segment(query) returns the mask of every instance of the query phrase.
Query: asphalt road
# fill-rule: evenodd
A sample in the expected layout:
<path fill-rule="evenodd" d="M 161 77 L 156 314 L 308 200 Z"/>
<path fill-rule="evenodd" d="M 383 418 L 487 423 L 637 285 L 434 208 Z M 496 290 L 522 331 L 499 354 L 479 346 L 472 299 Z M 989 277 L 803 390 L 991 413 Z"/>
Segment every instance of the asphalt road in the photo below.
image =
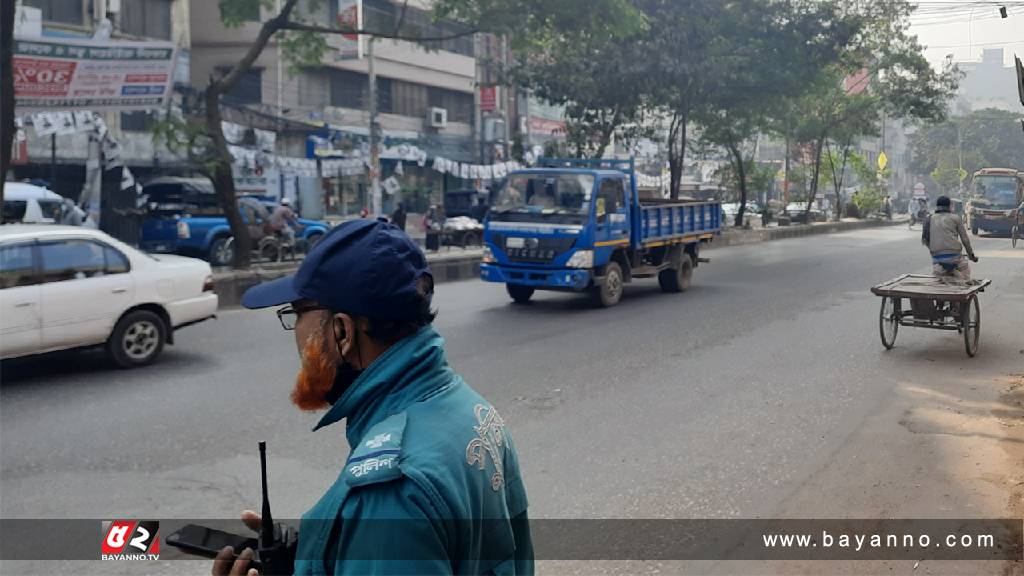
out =
<path fill-rule="evenodd" d="M 539 294 L 530 306 L 512 306 L 501 287 L 473 281 L 439 285 L 437 327 L 446 339 L 450 363 L 500 409 L 518 445 L 535 518 L 971 517 L 1006 514 L 1010 488 L 970 476 L 999 473 L 1009 456 L 995 448 L 1004 439 L 975 435 L 992 443 L 968 448 L 951 444 L 957 437 L 921 407 L 998 404 L 1010 374 L 1024 372 L 1024 249 L 1011 250 L 1007 239 L 979 238 L 975 276 L 995 280 L 982 299 L 982 354 L 969 361 L 957 333 L 906 329 L 900 333 L 896 349 L 885 353 L 878 339 L 878 299 L 868 292 L 869 286 L 905 272 L 927 273 L 930 266 L 915 232 L 889 228 L 725 248 L 708 252 L 714 261 L 696 270 L 694 288 L 685 294 L 665 295 L 651 279 L 629 286 L 620 306 L 598 311 L 574 294 Z M 298 365 L 294 343 L 270 312 L 227 311 L 215 322 L 186 328 L 156 365 L 136 371 L 116 371 L 97 353 L 64 354 L 4 364 L 0 392 L 0 513 L 5 518 L 234 518 L 241 509 L 259 507 L 258 440 L 269 440 L 271 493 L 277 517 L 299 517 L 335 479 L 347 453 L 342 426 L 309 432 L 318 416 L 299 413 L 286 398 Z M 585 565 L 549 564 L 548 572 L 609 572 L 665 569 L 658 563 Z M 765 567 L 727 564 L 700 565 L 699 571 L 765 573 Z M 964 472 L 950 462 L 959 448 L 986 461 Z M 124 565 L 92 564 L 78 573 L 142 573 Z"/>

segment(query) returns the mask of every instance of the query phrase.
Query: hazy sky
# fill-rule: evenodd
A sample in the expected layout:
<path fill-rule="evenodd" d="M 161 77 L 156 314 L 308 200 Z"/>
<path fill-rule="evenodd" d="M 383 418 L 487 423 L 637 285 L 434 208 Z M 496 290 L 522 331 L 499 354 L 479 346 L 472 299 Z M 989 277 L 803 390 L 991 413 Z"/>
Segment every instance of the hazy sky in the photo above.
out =
<path fill-rule="evenodd" d="M 918 1 L 918 11 L 913 18 L 911 32 L 917 35 L 926 48 L 925 55 L 934 66 L 940 66 L 947 54 L 953 54 L 956 61 L 980 60 L 982 50 L 986 48 L 1003 48 L 1005 65 L 1011 65 L 1014 51 L 1024 60 L 1024 1 L 1012 0 L 1005 2 L 992 1 L 940 0 Z M 1008 19 L 1001 19 L 999 12 L 999 6 L 1007 6 Z"/>

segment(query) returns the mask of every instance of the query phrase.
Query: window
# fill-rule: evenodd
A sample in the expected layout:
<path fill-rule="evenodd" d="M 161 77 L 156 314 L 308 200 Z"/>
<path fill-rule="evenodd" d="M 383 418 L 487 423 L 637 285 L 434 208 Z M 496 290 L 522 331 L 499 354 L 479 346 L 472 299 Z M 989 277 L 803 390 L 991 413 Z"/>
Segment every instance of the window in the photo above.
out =
<path fill-rule="evenodd" d="M 378 112 L 383 113 L 393 113 L 392 87 L 392 79 L 377 77 L 377 94 Z"/>
<path fill-rule="evenodd" d="M 44 21 L 61 23 L 82 25 L 85 23 L 84 16 L 83 4 L 81 0 L 24 0 L 24 5 L 41 9 L 42 13 L 42 17 Z"/>
<path fill-rule="evenodd" d="M 362 74 L 345 70 L 334 69 L 330 70 L 330 101 L 332 106 L 359 109 L 363 109 L 364 95 L 368 88 L 367 77 Z"/>
<path fill-rule="evenodd" d="M 596 214 L 598 222 L 603 222 L 607 220 L 607 214 L 618 212 L 624 205 L 625 201 L 624 196 L 624 189 L 622 180 L 613 179 L 602 180 L 596 207 Z"/>
<path fill-rule="evenodd" d="M 234 12 L 239 14 L 242 20 L 249 22 L 262 22 L 260 11 L 260 0 L 249 0 L 243 4 L 238 5 Z M 336 0 L 331 0 L 327 3 L 334 5 L 337 3 Z"/>
<path fill-rule="evenodd" d="M 262 102 L 262 75 L 263 71 L 260 69 L 251 69 L 244 74 L 231 91 L 225 94 L 225 98 L 231 102 L 237 104 L 258 104 Z M 224 69 L 221 73 L 226 74 L 228 70 Z"/>
<path fill-rule="evenodd" d="M 428 99 L 428 90 L 426 86 L 395 80 L 392 83 L 392 112 L 395 114 L 418 118 L 425 118 Z"/>
<path fill-rule="evenodd" d="M 109 274 L 115 274 L 126 273 L 130 271 L 130 265 L 128 259 L 122 253 L 111 247 L 105 245 L 104 250 L 106 265 L 106 272 Z"/>
<path fill-rule="evenodd" d="M 171 40 L 171 0 L 123 0 L 120 26 L 122 31 L 129 34 L 142 37 Z"/>
<path fill-rule="evenodd" d="M 148 111 L 134 111 L 130 112 L 121 112 L 121 130 L 128 132 L 148 132 L 152 125 L 152 117 Z"/>
<path fill-rule="evenodd" d="M 397 16 L 396 6 L 391 2 L 387 0 L 365 0 L 363 3 L 363 28 L 369 31 L 388 33 L 394 32 Z M 414 11 L 410 7 L 409 12 Z"/>
<path fill-rule="evenodd" d="M 430 107 L 445 108 L 448 112 L 448 120 L 452 122 L 456 122 L 472 124 L 474 115 L 474 99 L 473 94 L 433 87 L 428 87 L 428 99 Z"/>
<path fill-rule="evenodd" d="M 5 200 L 3 203 L 3 220 L 7 222 L 14 222 L 21 221 L 24 217 L 27 207 L 27 201 L 19 200 Z"/>
<path fill-rule="evenodd" d="M 0 289 L 34 285 L 38 283 L 38 278 L 35 272 L 32 244 L 19 244 L 0 248 Z"/>
<path fill-rule="evenodd" d="M 40 246 L 42 262 L 43 283 L 84 279 L 103 276 L 107 274 L 123 273 L 128 271 L 129 267 L 125 257 L 110 247 L 91 240 L 69 240 L 58 242 L 45 243 Z"/>

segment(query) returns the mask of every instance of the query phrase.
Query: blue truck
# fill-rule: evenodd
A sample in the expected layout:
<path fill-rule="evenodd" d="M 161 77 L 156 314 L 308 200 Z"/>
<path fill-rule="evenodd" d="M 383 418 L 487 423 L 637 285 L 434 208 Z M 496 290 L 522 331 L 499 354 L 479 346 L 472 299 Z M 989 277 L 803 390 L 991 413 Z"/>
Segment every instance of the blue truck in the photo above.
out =
<path fill-rule="evenodd" d="M 708 260 L 700 258 L 700 244 L 711 241 L 721 230 L 721 203 L 714 201 L 666 200 L 657 197 L 641 198 L 633 160 L 540 159 L 538 167 L 511 172 L 485 222 L 485 245 L 480 277 L 485 281 L 505 284 L 510 297 L 517 303 L 527 303 L 537 289 L 589 293 L 595 304 L 602 307 L 614 306 L 621 298 L 624 285 L 638 278 L 656 277 L 665 292 L 681 292 L 689 288 L 694 268 Z"/>
<path fill-rule="evenodd" d="M 217 202 L 212 184 L 208 179 L 165 177 L 148 182 L 144 189 L 149 198 L 149 212 L 143 223 L 141 248 L 149 252 L 178 254 L 206 259 L 214 266 L 229 266 L 233 258 L 233 243 L 229 224 Z M 247 226 L 255 249 L 267 234 L 266 224 L 270 217 L 267 199 L 259 197 L 240 197 L 239 209 Z M 296 233 L 298 242 L 307 248 L 313 246 L 330 228 L 325 224 L 314 220 L 298 219 L 302 229 Z"/>

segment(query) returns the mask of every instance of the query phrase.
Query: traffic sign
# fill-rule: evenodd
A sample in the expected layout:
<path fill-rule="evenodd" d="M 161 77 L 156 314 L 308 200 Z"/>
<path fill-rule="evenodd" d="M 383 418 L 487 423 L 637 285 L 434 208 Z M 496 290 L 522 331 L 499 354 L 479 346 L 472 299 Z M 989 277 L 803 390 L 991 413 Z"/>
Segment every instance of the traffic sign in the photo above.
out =
<path fill-rule="evenodd" d="M 958 175 L 959 179 L 961 182 L 965 181 L 968 176 L 968 172 L 962 168 L 961 168 L 959 169 L 958 170 Z"/>
<path fill-rule="evenodd" d="M 887 156 L 883 150 L 878 157 L 878 164 L 879 170 L 884 170 L 888 164 L 888 160 Z"/>

